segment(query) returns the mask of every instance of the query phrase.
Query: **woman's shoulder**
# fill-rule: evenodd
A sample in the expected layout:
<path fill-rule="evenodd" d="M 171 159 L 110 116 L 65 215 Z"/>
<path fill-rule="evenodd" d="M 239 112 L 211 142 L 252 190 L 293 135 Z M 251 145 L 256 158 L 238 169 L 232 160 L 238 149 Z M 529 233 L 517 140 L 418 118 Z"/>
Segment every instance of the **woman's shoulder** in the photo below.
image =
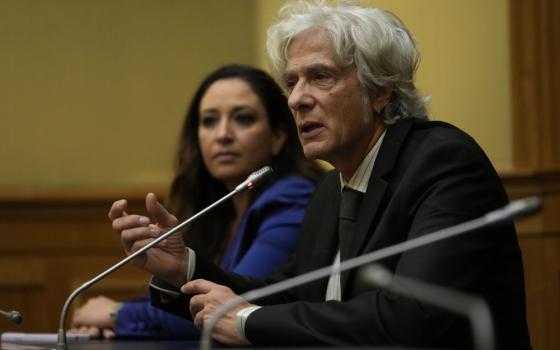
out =
<path fill-rule="evenodd" d="M 265 190 L 263 192 L 255 202 L 254 205 L 262 205 L 269 202 L 296 202 L 303 201 L 307 202 L 309 198 L 316 188 L 316 184 L 312 181 L 306 178 L 298 176 L 291 176 L 282 178 L 275 181 Z"/>

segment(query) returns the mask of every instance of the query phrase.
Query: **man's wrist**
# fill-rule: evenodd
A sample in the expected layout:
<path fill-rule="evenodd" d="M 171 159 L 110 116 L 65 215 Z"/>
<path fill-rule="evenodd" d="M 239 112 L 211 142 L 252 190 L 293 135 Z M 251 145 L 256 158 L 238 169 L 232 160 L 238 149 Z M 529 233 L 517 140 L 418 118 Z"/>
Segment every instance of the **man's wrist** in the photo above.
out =
<path fill-rule="evenodd" d="M 187 263 L 186 270 L 186 282 L 187 282 L 191 281 L 194 275 L 196 264 L 196 255 L 195 251 L 188 247 L 186 247 L 186 261 L 187 259 L 186 265 Z"/>
<path fill-rule="evenodd" d="M 247 338 L 245 334 L 245 325 L 248 318 L 253 312 L 261 308 L 261 306 L 249 306 L 251 307 L 247 307 L 240 310 L 236 313 L 236 325 L 238 332 L 243 339 L 249 344 L 251 344 L 249 340 Z"/>
<path fill-rule="evenodd" d="M 168 276 L 167 278 L 163 278 L 169 283 L 170 283 L 179 289 L 186 283 L 189 282 L 194 274 L 194 265 L 196 260 L 196 256 L 193 250 L 185 246 L 184 263 L 181 263 L 177 271 L 173 273 L 173 276 Z"/>

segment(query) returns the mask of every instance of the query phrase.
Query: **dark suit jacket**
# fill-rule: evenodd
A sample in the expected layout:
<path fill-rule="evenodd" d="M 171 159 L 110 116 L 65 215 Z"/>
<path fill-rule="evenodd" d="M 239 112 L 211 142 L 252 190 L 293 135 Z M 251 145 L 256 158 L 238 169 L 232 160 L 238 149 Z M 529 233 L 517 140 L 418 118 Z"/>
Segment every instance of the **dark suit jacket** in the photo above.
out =
<path fill-rule="evenodd" d="M 405 119 L 388 128 L 379 152 L 359 214 L 356 235 L 353 240 L 351 254 L 343 259 L 350 258 L 475 218 L 506 204 L 508 200 L 498 176 L 482 150 L 468 135 L 445 123 Z M 443 347 L 471 347 L 471 330 L 464 318 L 415 300 L 382 290 L 363 286 L 353 271 L 342 276 L 342 302 L 324 301 L 327 279 L 315 282 L 260 301 L 259 305 L 270 305 L 257 310 L 248 318 L 245 329 L 247 338 L 255 345 L 391 345 Z M 521 257 L 513 224 L 508 223 L 426 246 L 383 261 L 384 265 L 396 274 L 482 296 L 489 304 L 494 320 L 498 349 L 530 349 L 525 310 L 524 283 Z M 197 258 L 194 278 L 203 278 L 228 286 L 239 293 L 332 264 L 338 245 L 337 233 L 340 192 L 338 172 L 333 171 L 320 184 L 309 205 L 301 228 L 299 245 L 294 259 L 280 269 L 266 282 L 225 273 L 209 263 Z M 173 312 L 185 315 L 189 312 L 184 300 L 163 305 L 155 297 L 153 302 Z"/>

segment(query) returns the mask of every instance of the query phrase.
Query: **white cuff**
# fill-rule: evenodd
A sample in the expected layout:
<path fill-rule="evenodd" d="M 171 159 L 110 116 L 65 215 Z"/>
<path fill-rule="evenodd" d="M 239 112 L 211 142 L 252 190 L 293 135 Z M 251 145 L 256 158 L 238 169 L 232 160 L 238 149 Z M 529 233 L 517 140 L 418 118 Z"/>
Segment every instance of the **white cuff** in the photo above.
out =
<path fill-rule="evenodd" d="M 236 317 L 236 321 L 237 329 L 240 335 L 249 343 L 251 342 L 246 338 L 245 333 L 245 326 L 247 319 L 250 315 L 252 313 L 257 310 L 261 308 L 261 306 L 252 306 L 241 309 L 237 312 Z"/>
<path fill-rule="evenodd" d="M 159 298 L 161 302 L 165 303 L 170 302 L 178 297 L 182 294 L 176 288 L 176 287 L 164 281 L 158 279 L 153 276 L 149 284 L 151 288 L 155 289 L 155 290 L 159 291 Z"/>
<path fill-rule="evenodd" d="M 181 294 L 177 287 L 170 284 L 153 276 L 149 284 L 149 285 L 160 292 L 160 300 L 165 303 L 173 300 L 179 297 Z M 194 274 L 195 268 L 196 256 L 195 251 L 187 247 L 186 248 L 185 252 L 187 256 L 187 270 L 186 274 L 187 282 L 191 280 Z"/>
<path fill-rule="evenodd" d="M 192 280 L 195 271 L 196 259 L 196 255 L 195 251 L 188 247 L 186 247 L 187 259 L 187 272 L 186 281 L 188 282 Z"/>

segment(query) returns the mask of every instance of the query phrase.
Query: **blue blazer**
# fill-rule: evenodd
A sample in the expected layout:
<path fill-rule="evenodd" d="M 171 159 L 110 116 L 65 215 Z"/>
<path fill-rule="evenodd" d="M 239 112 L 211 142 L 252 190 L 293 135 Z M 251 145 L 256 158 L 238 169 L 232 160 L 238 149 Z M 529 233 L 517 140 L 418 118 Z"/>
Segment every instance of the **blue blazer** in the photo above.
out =
<path fill-rule="evenodd" d="M 243 275 L 263 278 L 268 277 L 275 268 L 284 263 L 295 250 L 297 244 L 299 227 L 310 197 L 316 187 L 311 181 L 298 177 L 288 177 L 275 182 L 258 197 L 249 207 L 246 211 L 229 246 L 226 251 L 220 265 L 224 270 Z M 127 301 L 119 311 L 116 323 L 116 335 L 120 338 L 167 338 L 198 339 L 201 334 L 191 321 L 166 312 L 150 305 L 149 295 L 139 299 Z"/>

